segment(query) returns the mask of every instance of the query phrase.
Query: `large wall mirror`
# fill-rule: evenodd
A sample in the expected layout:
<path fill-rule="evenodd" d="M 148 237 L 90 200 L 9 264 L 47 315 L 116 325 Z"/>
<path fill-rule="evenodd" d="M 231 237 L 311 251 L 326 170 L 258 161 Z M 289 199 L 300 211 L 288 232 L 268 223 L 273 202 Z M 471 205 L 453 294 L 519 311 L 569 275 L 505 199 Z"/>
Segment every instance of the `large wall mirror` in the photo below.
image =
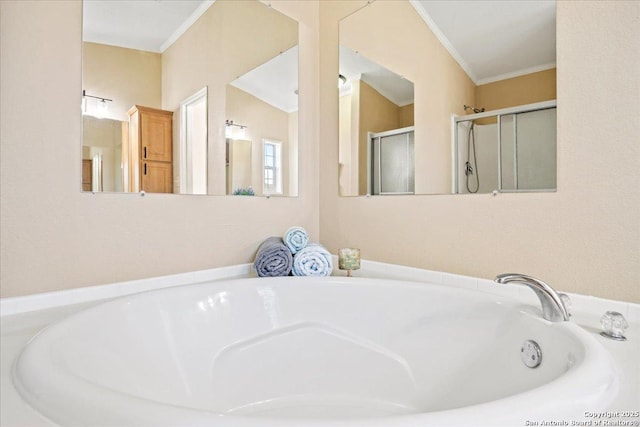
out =
<path fill-rule="evenodd" d="M 470 2 L 464 1 L 403 0 L 399 1 L 373 0 L 340 21 L 339 88 L 339 191 L 342 196 L 417 194 L 452 194 L 532 191 L 554 191 L 556 187 L 556 157 L 555 0 L 528 2 L 504 0 Z"/>
<path fill-rule="evenodd" d="M 120 1 L 84 0 L 83 5 L 83 93 L 82 190 L 97 192 L 152 192 L 185 194 L 279 196 L 298 196 L 298 22 L 259 0 L 155 1 Z"/>

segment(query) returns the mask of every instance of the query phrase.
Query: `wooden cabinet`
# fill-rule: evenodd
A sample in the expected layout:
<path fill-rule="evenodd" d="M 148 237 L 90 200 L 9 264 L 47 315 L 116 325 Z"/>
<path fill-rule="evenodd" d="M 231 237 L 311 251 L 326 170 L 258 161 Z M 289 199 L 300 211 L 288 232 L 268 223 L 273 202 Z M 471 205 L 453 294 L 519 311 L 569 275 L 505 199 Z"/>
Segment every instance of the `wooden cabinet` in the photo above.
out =
<path fill-rule="evenodd" d="M 126 187 L 133 192 L 146 191 L 144 192 L 169 193 L 173 192 L 172 141 L 172 130 L 173 112 L 156 109 L 136 105 L 129 110 L 129 126 L 128 161 L 122 164 L 127 164 L 128 172 Z"/>
<path fill-rule="evenodd" d="M 92 191 L 92 177 L 93 173 L 92 168 L 92 159 L 82 159 L 82 191 Z"/>
<path fill-rule="evenodd" d="M 173 175 L 171 162 L 145 161 L 142 164 L 141 187 L 145 192 L 158 193 L 163 193 L 172 192 Z"/>

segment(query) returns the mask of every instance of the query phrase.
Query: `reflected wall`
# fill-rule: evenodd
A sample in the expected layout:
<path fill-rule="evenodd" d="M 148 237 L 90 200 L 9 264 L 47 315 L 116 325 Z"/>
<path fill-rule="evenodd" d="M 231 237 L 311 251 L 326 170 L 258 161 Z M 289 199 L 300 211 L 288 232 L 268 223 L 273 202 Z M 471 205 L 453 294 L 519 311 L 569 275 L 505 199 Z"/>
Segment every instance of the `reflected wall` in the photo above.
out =
<path fill-rule="evenodd" d="M 260 113 L 270 109 L 271 116 L 278 115 L 277 108 L 262 102 L 254 96 L 228 87 L 230 83 L 239 77 L 285 52 L 298 44 L 298 22 L 257 1 L 216 1 L 202 17 L 176 42 L 162 54 L 163 77 L 162 88 L 164 109 L 176 109 L 182 99 L 206 85 L 210 94 L 208 98 L 208 129 L 209 153 L 208 182 L 209 194 L 227 194 L 226 173 L 226 148 L 225 121 L 230 120 L 247 126 L 247 136 L 241 138 L 257 145 L 267 136 L 288 141 L 286 117 L 276 120 L 280 128 L 273 132 L 251 125 L 262 118 Z M 261 149 L 253 149 L 254 190 L 261 195 Z M 248 102 L 244 111 L 241 97 Z M 261 104 L 262 109 L 256 109 L 255 104 Z"/>
<path fill-rule="evenodd" d="M 263 195 L 261 145 L 264 138 L 276 139 L 283 143 L 281 196 L 297 196 L 297 133 L 291 136 L 289 130 L 298 126 L 288 121 L 297 120 L 298 58 L 298 22 L 259 1 L 236 1 L 218 0 L 209 7 L 204 14 L 169 47 L 161 53 L 156 53 L 94 43 L 85 42 L 83 52 L 83 89 L 89 94 L 111 99 L 109 111 L 99 116 L 124 122 L 129 120 L 127 112 L 134 104 L 173 112 L 172 135 L 173 192 L 195 194 L 204 192 L 185 190 L 193 187 L 182 182 L 186 176 L 192 176 L 191 164 L 184 161 L 189 142 L 185 141 L 182 105 L 204 88 L 208 89 L 203 119 L 206 127 L 206 169 L 198 179 L 206 181 L 206 195 L 228 195 L 226 179 L 226 122 L 242 123 L 250 135 L 254 149 L 252 169 L 254 176 L 252 180 L 256 195 Z M 242 95 L 233 92 L 234 99 L 227 100 L 228 85 L 240 77 L 259 67 L 278 59 L 283 53 L 295 48 L 295 53 L 281 69 L 288 67 L 285 73 L 267 75 L 251 81 L 254 90 Z M 280 131 L 272 132 L 269 128 L 249 126 L 277 113 L 264 115 L 251 106 L 260 101 L 269 109 L 281 110 Z M 260 88 L 266 87 L 286 88 L 288 99 L 294 98 L 284 109 L 277 100 L 260 97 Z M 87 98 L 90 113 L 96 115 L 97 99 Z M 238 107 L 238 99 L 243 97 L 252 104 Z M 121 163 L 125 164 L 129 161 L 124 156 Z M 121 187 L 112 191 L 124 191 Z"/>
<path fill-rule="evenodd" d="M 463 105 L 469 104 L 473 105 L 475 86 L 472 81 L 436 38 L 408 1 L 377 1 L 342 19 L 339 24 L 340 45 L 345 46 L 413 83 L 415 92 L 413 108 L 415 131 L 415 194 L 430 194 L 449 193 L 451 189 L 452 164 L 451 159 L 451 114 L 464 114 Z M 350 163 L 340 161 L 340 186 L 342 195 L 367 195 L 365 156 L 341 146 L 339 152 L 352 154 Z M 358 179 L 347 180 L 341 177 L 352 172 L 356 167 L 359 171 Z M 357 157 L 359 164 L 353 162 Z"/>
<path fill-rule="evenodd" d="M 352 60 L 344 55 L 346 49 L 391 71 L 414 85 L 414 101 L 411 106 L 414 113 L 415 137 L 415 194 L 436 194 L 467 193 L 459 188 L 459 157 L 452 118 L 466 115 L 465 105 L 477 106 L 487 111 L 526 105 L 556 99 L 556 68 L 505 79 L 490 83 L 476 85 L 437 38 L 409 1 L 375 1 L 345 15 L 339 22 L 340 54 L 339 71 L 342 75 Z M 371 194 L 371 169 L 370 143 L 361 139 L 369 132 L 380 132 L 373 126 L 367 126 L 362 117 L 391 117 L 393 113 L 383 113 L 385 106 L 378 104 L 366 115 L 341 93 L 339 104 L 340 113 L 339 148 L 339 191 L 342 196 L 360 196 Z M 499 172 L 498 156 L 494 154 L 480 162 L 484 165 L 476 171 L 492 179 L 486 180 L 476 190 L 482 193 L 500 190 L 497 179 Z M 540 174 L 548 175 L 547 170 L 556 167 L 555 151 L 549 156 L 540 156 L 550 161 L 541 166 Z M 360 124 L 358 130 L 348 129 L 347 121 Z M 478 125 L 487 125 L 492 119 L 478 119 Z M 498 140 L 498 130 L 494 128 L 494 139 Z M 555 121 L 549 121 L 545 126 L 555 126 Z M 375 104 L 367 101 L 364 108 Z M 555 142 L 544 147 L 555 147 Z M 353 143 L 359 137 L 359 144 Z"/>

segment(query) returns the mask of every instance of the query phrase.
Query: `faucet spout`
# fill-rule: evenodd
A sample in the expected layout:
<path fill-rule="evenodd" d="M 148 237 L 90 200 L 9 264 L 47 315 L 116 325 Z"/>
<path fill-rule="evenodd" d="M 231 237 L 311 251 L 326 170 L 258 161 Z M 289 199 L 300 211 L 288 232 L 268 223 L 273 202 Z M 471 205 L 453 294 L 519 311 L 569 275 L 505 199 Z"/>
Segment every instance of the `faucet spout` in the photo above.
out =
<path fill-rule="evenodd" d="M 504 284 L 509 283 L 518 283 L 526 285 L 534 291 L 540 300 L 542 307 L 544 319 L 553 322 L 569 321 L 569 317 L 568 313 L 558 293 L 550 286 L 544 282 L 533 277 L 522 274 L 514 273 L 496 275 L 495 282 Z"/>

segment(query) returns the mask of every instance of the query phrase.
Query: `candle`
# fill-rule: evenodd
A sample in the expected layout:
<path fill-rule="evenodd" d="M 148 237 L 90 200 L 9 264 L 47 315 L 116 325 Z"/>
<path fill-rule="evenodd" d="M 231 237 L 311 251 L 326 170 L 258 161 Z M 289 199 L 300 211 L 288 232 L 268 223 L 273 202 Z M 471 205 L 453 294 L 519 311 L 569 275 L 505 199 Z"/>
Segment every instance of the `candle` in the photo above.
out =
<path fill-rule="evenodd" d="M 360 249 L 352 248 L 344 248 L 339 250 L 338 255 L 339 269 L 343 270 L 347 270 L 347 275 L 351 277 L 351 271 L 360 269 Z"/>

